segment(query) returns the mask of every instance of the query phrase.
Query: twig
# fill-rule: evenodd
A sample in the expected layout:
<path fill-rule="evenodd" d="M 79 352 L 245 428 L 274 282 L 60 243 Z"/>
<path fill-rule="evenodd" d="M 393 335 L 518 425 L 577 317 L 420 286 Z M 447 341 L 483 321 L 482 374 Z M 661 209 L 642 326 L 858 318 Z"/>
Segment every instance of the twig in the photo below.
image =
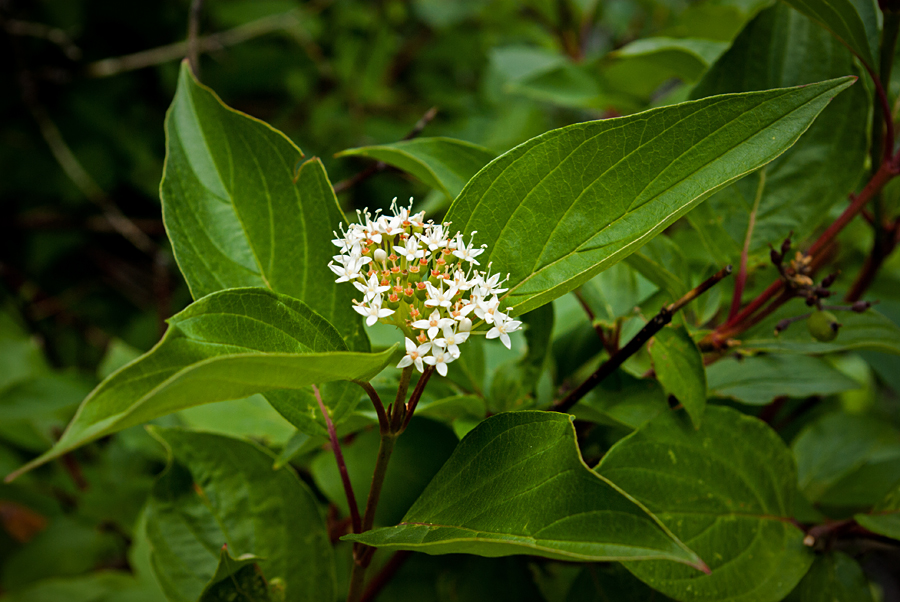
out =
<path fill-rule="evenodd" d="M 348 501 L 354 533 L 360 533 L 362 524 L 356 500 L 334 425 L 321 397 L 318 387 L 313 384 L 312 388 L 319 407 L 325 419 L 331 445 L 339 470 L 344 490 Z"/>
<path fill-rule="evenodd" d="M 372 176 L 385 170 L 389 167 L 386 163 L 379 161 L 372 165 L 352 176 L 335 184 L 334 187 L 335 194 L 339 194 L 348 190 L 356 185 Z M 438 112 L 438 107 L 432 107 L 421 117 L 413 127 L 400 141 L 407 141 L 418 137 L 424 129 L 434 118 Z"/>
<path fill-rule="evenodd" d="M 611 357 L 615 352 L 607 338 L 603 326 L 595 321 L 595 315 L 578 288 L 573 293 L 585 312 L 593 328 L 597 334 L 604 348 Z"/>
<path fill-rule="evenodd" d="M 735 279 L 735 287 L 728 316 L 729 320 L 739 313 L 743 292 L 747 277 L 747 268 L 749 252 L 753 232 L 755 228 L 757 214 L 762 195 L 765 187 L 766 175 L 766 170 L 764 167 L 760 172 L 759 181 L 753 206 L 749 215 L 748 226 L 740 258 L 740 262 L 738 272 Z"/>
<path fill-rule="evenodd" d="M 385 408 L 377 392 L 369 382 L 363 381 L 352 381 L 354 382 L 366 391 L 372 402 L 379 420 L 379 424 L 381 432 L 384 432 L 388 430 L 390 425 Z"/>
<path fill-rule="evenodd" d="M 196 44 L 198 54 L 219 50 L 274 32 L 292 29 L 300 24 L 300 8 L 283 13 L 267 16 L 219 33 L 197 37 Z M 183 59 L 189 52 L 189 42 L 186 40 L 122 56 L 105 59 L 91 63 L 86 66 L 86 74 L 90 77 L 107 77 L 125 72 Z"/>
<path fill-rule="evenodd" d="M 580 385 L 565 397 L 550 408 L 551 411 L 566 412 L 585 396 L 590 391 L 622 365 L 629 357 L 635 353 L 652 337 L 671 321 L 675 313 L 733 272 L 732 266 L 728 265 L 675 302 L 662 308 L 631 340 L 604 363 Z"/>
<path fill-rule="evenodd" d="M 411 396 L 407 405 L 406 414 L 404 421 L 401 427 L 401 432 L 406 429 L 413 415 L 419 401 L 430 378 L 434 371 L 434 366 L 428 366 L 423 373 L 418 382 Z"/>
<path fill-rule="evenodd" d="M 395 553 L 374 577 L 372 578 L 361 597 L 359 602 L 370 602 L 375 599 L 381 591 L 408 559 L 412 555 L 411 551 L 402 550 Z"/>
<path fill-rule="evenodd" d="M 25 21 L 14 19 L 2 19 L 3 27 L 8 34 L 15 36 L 26 36 L 44 39 L 60 47 L 67 58 L 73 61 L 80 60 L 82 53 L 81 49 L 75 44 L 64 30 L 56 28 L 40 23 Z"/>
<path fill-rule="evenodd" d="M 192 71 L 195 77 L 199 78 L 200 73 L 199 62 L 199 58 L 200 50 L 198 42 L 200 19 L 202 12 L 204 0 L 193 0 L 189 15 L 188 31 L 187 36 L 187 57 Z"/>

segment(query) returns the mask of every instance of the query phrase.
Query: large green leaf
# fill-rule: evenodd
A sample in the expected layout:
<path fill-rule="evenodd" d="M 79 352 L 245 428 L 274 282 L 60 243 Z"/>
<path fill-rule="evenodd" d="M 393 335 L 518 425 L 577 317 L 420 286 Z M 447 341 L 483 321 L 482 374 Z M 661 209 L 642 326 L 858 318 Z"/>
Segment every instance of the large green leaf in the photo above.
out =
<path fill-rule="evenodd" d="M 800 398 L 816 395 L 830 395 L 859 388 L 859 383 L 838 370 L 825 360 L 814 356 L 798 355 L 762 355 L 750 357 L 721 359 L 706 368 L 710 396 L 726 397 L 754 405 L 765 405 L 780 396 Z"/>
<path fill-rule="evenodd" d="M 167 154 L 161 189 L 164 220 L 177 262 L 195 299 L 223 289 L 245 287 L 264 287 L 302 300 L 337 327 L 352 350 L 369 351 L 368 342 L 359 315 L 351 309 L 355 288 L 337 285 L 327 264 L 336 250 L 330 241 L 344 219 L 321 161 L 312 158 L 297 169 L 302 153 L 286 136 L 262 122 L 229 108 L 209 89 L 198 83 L 186 63 L 182 65 L 178 88 L 166 118 Z"/>
<path fill-rule="evenodd" d="M 797 463 L 800 489 L 809 501 L 832 506 L 869 507 L 875 505 L 895 486 L 900 483 L 900 431 L 884 421 L 871 417 L 835 412 L 823 416 L 806 427 L 791 444 Z"/>
<path fill-rule="evenodd" d="M 433 554 L 466 553 L 492 557 L 516 554 L 531 554 L 551 558 L 582 561 L 662 559 L 690 565 L 692 572 L 703 565 L 701 559 L 675 538 L 626 493 L 592 471 L 584 463 L 579 453 L 570 416 L 547 412 L 523 411 L 497 414 L 472 430 L 398 525 L 344 538 L 381 548 L 413 550 Z"/>
<path fill-rule="evenodd" d="M 858 125 L 866 121 L 871 106 L 864 86 L 854 86 L 823 110 L 821 116 L 792 148 L 754 175 L 739 181 L 715 195 L 690 215 L 690 219 L 720 262 L 737 262 L 746 237 L 751 214 L 755 222 L 749 244 L 751 263 L 768 258 L 768 244 L 777 244 L 791 233 L 799 240 L 809 237 L 827 216 L 829 208 L 846 200 L 848 194 L 857 183 L 864 167 L 868 147 L 867 132 Z M 716 63 L 692 92 L 692 98 L 805 84 L 855 72 L 852 56 L 839 42 L 804 16 L 781 2 L 762 12 L 745 27 L 732 46 Z"/>
<path fill-rule="evenodd" d="M 495 271 L 511 274 L 503 304 L 513 306 L 515 315 L 527 312 L 579 286 L 599 272 L 633 252 L 715 190 L 771 161 L 794 143 L 831 99 L 855 80 L 849 77 L 801 87 L 716 97 L 653 110 L 628 117 L 577 124 L 548 132 L 523 144 L 496 159 L 472 179 L 452 205 L 446 219 L 463 232 L 479 231 L 475 242 L 491 244 L 480 258 L 483 265 L 492 262 Z"/>
<path fill-rule="evenodd" d="M 877 54 L 878 33 L 876 9 L 872 0 L 784 0 L 789 4 L 815 21 L 851 50 L 856 56 L 874 70 L 877 66 L 874 58 Z"/>
<path fill-rule="evenodd" d="M 175 429 L 154 428 L 152 433 L 169 448 L 172 459 L 169 467 L 156 484 L 147 509 L 147 530 L 154 574 L 171 602 L 195 602 L 208 584 L 213 588 L 215 578 L 229 571 L 219 565 L 223 544 L 233 556 L 253 555 L 268 583 L 280 580 L 285 602 L 333 600 L 335 585 L 334 559 L 326 528 L 313 495 L 290 468 L 272 470 L 273 455 L 253 443 L 218 435 Z"/>
<path fill-rule="evenodd" d="M 708 406 L 702 428 L 695 430 L 683 412 L 667 411 L 615 445 L 603 458 L 596 470 L 640 501 L 709 564 L 712 574 L 702 575 L 671 562 L 626 563 L 626 567 L 651 587 L 679 600 L 721 602 L 774 602 L 782 600 L 804 575 L 813 556 L 803 543 L 804 533 L 791 523 L 796 487 L 796 470 L 790 453 L 778 435 L 763 422 L 726 407 Z"/>
<path fill-rule="evenodd" d="M 337 154 L 338 157 L 353 156 L 369 157 L 393 166 L 412 175 L 427 185 L 442 192 L 451 199 L 455 198 L 471 178 L 488 163 L 495 158 L 496 154 L 480 146 L 460 140 L 440 137 L 420 138 L 388 144 L 349 149 Z"/>
<path fill-rule="evenodd" d="M 684 407 L 695 427 L 699 428 L 706 407 L 707 393 L 707 382 L 702 356 L 696 344 L 683 326 L 663 328 L 655 335 L 649 351 L 652 358 L 655 371 L 658 379 L 668 394 L 674 395 Z"/>
<path fill-rule="evenodd" d="M 245 554 L 233 559 L 227 549 L 227 545 L 223 545 L 220 555 L 219 563 L 215 573 L 200 595 L 199 602 L 270 602 L 270 597 L 264 578 L 257 568 L 256 563 L 262 559 L 251 554 Z"/>
<path fill-rule="evenodd" d="M 855 518 L 859 524 L 874 532 L 900 541 L 900 484 L 891 491 L 867 514 L 857 514 Z"/>
<path fill-rule="evenodd" d="M 785 598 L 785 602 L 873 602 L 872 592 L 862 568 L 853 558 L 841 552 L 828 552 L 817 557 L 806 576 L 789 596 Z"/>
<path fill-rule="evenodd" d="M 341 336 L 330 324 L 300 301 L 262 289 L 233 289 L 206 296 L 169 320 L 169 328 L 161 341 L 149 352 L 103 381 L 83 402 L 71 423 L 53 448 L 9 477 L 30 469 L 94 439 L 181 409 L 206 403 L 240 398 L 277 389 L 307 389 L 311 384 L 339 380 L 367 379 L 390 363 L 393 348 L 378 354 L 348 352 Z"/>

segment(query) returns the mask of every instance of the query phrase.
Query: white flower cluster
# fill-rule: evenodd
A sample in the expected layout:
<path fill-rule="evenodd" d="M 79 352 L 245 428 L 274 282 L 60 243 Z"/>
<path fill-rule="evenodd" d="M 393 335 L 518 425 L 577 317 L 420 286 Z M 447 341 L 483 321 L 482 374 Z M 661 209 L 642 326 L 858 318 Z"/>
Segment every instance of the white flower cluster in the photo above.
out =
<path fill-rule="evenodd" d="M 472 315 L 478 319 L 475 329 L 483 323 L 492 327 L 485 333 L 488 339 L 498 338 L 510 349 L 509 333 L 519 330 L 521 323 L 499 310 L 499 295 L 506 291 L 498 274 L 477 270 L 477 258 L 485 249 L 466 244 L 460 232 L 450 236 L 449 223 L 424 222 L 424 212 L 412 215 L 412 199 L 408 208 L 398 208 L 394 198 L 391 216 L 358 212 L 359 223 L 352 225 L 332 242 L 341 250 L 328 265 L 338 277 L 336 282 L 351 282 L 363 295 L 362 301 L 354 301 L 354 309 L 366 318 L 368 327 L 380 320 L 398 326 L 406 335 L 406 354 L 397 367 L 414 366 L 423 373 L 425 364 L 433 366 L 444 377 L 447 372 L 447 365 L 460 356 L 459 346 L 473 333 Z"/>

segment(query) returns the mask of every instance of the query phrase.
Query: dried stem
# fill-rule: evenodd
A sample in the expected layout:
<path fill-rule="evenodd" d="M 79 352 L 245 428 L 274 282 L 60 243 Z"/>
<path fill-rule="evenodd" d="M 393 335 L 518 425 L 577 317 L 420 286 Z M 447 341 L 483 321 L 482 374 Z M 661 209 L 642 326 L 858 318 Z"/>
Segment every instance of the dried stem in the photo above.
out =
<path fill-rule="evenodd" d="M 675 313 L 733 272 L 732 266 L 728 265 L 675 302 L 662 308 L 626 345 L 622 347 L 579 386 L 550 408 L 550 411 L 567 412 L 591 390 L 623 364 L 629 357 L 635 353 L 651 338 L 670 322 Z"/>
<path fill-rule="evenodd" d="M 312 387 L 315 397 L 325 420 L 331 445 L 339 470 L 343 487 L 348 501 L 354 533 L 360 533 L 362 524 L 356 500 L 335 428 L 328 411 L 323 401 L 319 390 L 317 386 L 313 385 Z"/>
<path fill-rule="evenodd" d="M 192 71 L 195 77 L 199 78 L 200 73 L 199 62 L 200 47 L 198 42 L 200 19 L 202 12 L 204 0 L 193 0 L 190 11 L 189 16 L 187 39 L 187 51 L 186 55 Z"/>
<path fill-rule="evenodd" d="M 335 184 L 334 189 L 335 194 L 339 194 L 346 191 L 370 177 L 387 169 L 388 165 L 383 162 L 379 161 L 372 165 L 352 176 Z M 407 141 L 418 137 L 424 129 L 434 118 L 438 112 L 438 107 L 432 107 L 422 116 L 408 133 L 403 137 L 401 141 Z"/>
<path fill-rule="evenodd" d="M 274 32 L 290 30 L 299 26 L 301 10 L 292 10 L 284 13 L 270 15 L 222 32 L 196 38 L 196 50 L 198 54 L 219 50 Z M 91 63 L 86 66 L 86 74 L 90 77 L 107 77 L 168 62 L 180 60 L 189 53 L 189 44 L 187 40 L 122 56 L 105 59 Z"/>

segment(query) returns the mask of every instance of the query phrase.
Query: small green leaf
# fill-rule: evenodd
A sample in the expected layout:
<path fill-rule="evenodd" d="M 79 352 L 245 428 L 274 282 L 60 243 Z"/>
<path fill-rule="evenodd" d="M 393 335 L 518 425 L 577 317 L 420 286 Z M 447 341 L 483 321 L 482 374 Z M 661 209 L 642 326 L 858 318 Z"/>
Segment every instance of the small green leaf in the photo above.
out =
<path fill-rule="evenodd" d="M 854 517 L 860 525 L 874 532 L 900 541 L 900 484 L 891 491 L 867 514 L 858 514 Z"/>
<path fill-rule="evenodd" d="M 200 595 L 199 602 L 269 602 L 270 599 L 265 580 L 256 567 L 257 562 L 265 560 L 251 554 L 244 554 L 234 559 L 228 553 L 227 546 L 223 546 L 215 573 Z"/>
<path fill-rule="evenodd" d="M 817 557 L 809 571 L 793 592 L 783 602 L 873 602 L 872 593 L 865 575 L 857 561 L 842 552 L 828 552 Z"/>
<path fill-rule="evenodd" d="M 706 407 L 707 393 L 707 381 L 702 356 L 696 344 L 683 326 L 662 328 L 653 338 L 653 343 L 649 348 L 650 353 L 658 380 L 669 394 L 675 396 L 688 413 L 695 428 L 699 428 Z"/>
<path fill-rule="evenodd" d="M 816 22 L 827 30 L 843 44 L 849 48 L 860 60 L 874 70 L 878 66 L 874 58 L 877 53 L 877 45 L 878 35 L 876 10 L 871 0 L 784 0 L 790 5 Z"/>
<path fill-rule="evenodd" d="M 860 384 L 835 368 L 825 360 L 814 356 L 796 355 L 761 355 L 752 357 L 724 358 L 705 368 L 710 396 L 726 397 L 753 405 L 765 405 L 780 396 L 802 398 L 814 395 L 830 395 L 859 388 Z"/>
<path fill-rule="evenodd" d="M 451 199 L 455 198 L 470 179 L 488 163 L 495 158 L 496 154 L 480 146 L 465 141 L 441 137 L 420 138 L 388 144 L 350 149 L 338 153 L 336 157 L 357 156 L 368 157 L 388 164 L 412 175 L 427 185 L 442 192 Z"/>
<path fill-rule="evenodd" d="M 577 124 L 548 132 L 507 152 L 478 173 L 467 185 L 448 211 L 447 220 L 464 233 L 478 231 L 475 242 L 491 244 L 480 258 L 483 265 L 492 262 L 494 271 L 511 274 L 503 303 L 513 307 L 516 315 L 543 305 L 577 287 L 634 251 L 717 189 L 771 161 L 792 145 L 833 97 L 855 81 L 850 77 L 800 87 L 715 97 L 666 107 L 627 117 Z"/>
<path fill-rule="evenodd" d="M 103 381 L 83 402 L 75 417 L 53 448 L 12 475 L 8 479 L 97 438 L 178 410 L 206 403 L 240 398 L 277 389 L 307 389 L 311 384 L 339 380 L 367 379 L 381 370 L 391 361 L 394 347 L 378 354 L 348 352 L 341 336 L 331 325 L 300 301 L 262 289 L 232 289 L 204 297 L 169 320 L 169 327 L 162 340 L 149 352 Z"/>
<path fill-rule="evenodd" d="M 835 412 L 823 416 L 806 427 L 793 441 L 792 447 L 797 463 L 800 489 L 811 502 L 833 506 L 867 507 L 875 505 L 900 481 L 900 431 L 884 421 L 871 417 Z"/>
<path fill-rule="evenodd" d="M 729 408 L 711 405 L 707 408 L 702 428 L 696 431 L 683 412 L 667 411 L 613 446 L 595 470 L 632 495 L 710 564 L 711 574 L 702 575 L 671 562 L 624 563 L 630 571 L 653 588 L 678 600 L 720 602 L 779 602 L 804 576 L 812 560 L 812 553 L 803 543 L 804 533 L 791 522 L 796 492 L 796 474 L 792 456 L 778 435 L 764 423 Z"/>
<path fill-rule="evenodd" d="M 161 189 L 164 222 L 177 262 L 195 299 L 223 289 L 246 287 L 263 287 L 302 300 L 336 326 L 354 351 L 369 351 L 368 341 L 359 315 L 351 309 L 355 288 L 335 284 L 335 277 L 327 265 L 334 253 L 333 234 L 345 221 L 321 161 L 312 159 L 295 168 L 303 154 L 286 136 L 266 124 L 226 106 L 213 91 L 197 82 L 186 62 L 181 67 L 178 88 L 166 118 L 167 154 Z"/>
<path fill-rule="evenodd" d="M 627 427 L 635 430 L 669 408 L 664 390 L 655 379 L 638 379 L 621 370 L 617 371 L 605 379 L 574 407 L 572 412 L 578 419 Z"/>
<path fill-rule="evenodd" d="M 777 245 L 792 232 L 796 244 L 815 234 L 819 225 L 828 217 L 830 208 L 845 201 L 862 174 L 868 150 L 868 135 L 858 124 L 866 119 L 872 105 L 864 86 L 855 86 L 834 100 L 794 146 L 759 172 L 732 185 L 713 196 L 689 218 L 719 262 L 738 262 L 752 215 L 754 219 L 749 248 L 751 265 L 768 261 L 768 244 Z M 853 59 L 844 46 L 806 17 L 781 2 L 763 11 L 746 26 L 732 46 L 716 63 L 692 92 L 692 98 L 805 84 L 856 72 Z"/>
<path fill-rule="evenodd" d="M 492 557 L 523 553 L 564 560 L 592 561 L 662 559 L 691 566 L 691 573 L 704 566 L 702 560 L 675 538 L 627 494 L 587 468 L 579 454 L 570 416 L 547 412 L 525 411 L 496 414 L 469 432 L 399 525 L 342 538 L 386 549 L 407 549 L 431 554 L 466 553 Z"/>
<path fill-rule="evenodd" d="M 155 575 L 171 602 L 193 602 L 229 568 L 222 565 L 220 554 L 223 545 L 240 559 L 252 554 L 270 585 L 277 580 L 283 584 L 285 602 L 314 602 L 333 599 L 336 579 L 333 555 L 326 528 L 313 495 L 291 469 L 272 470 L 273 455 L 255 444 L 223 436 L 177 429 L 153 428 L 151 432 L 170 449 L 170 465 L 154 487 L 147 511 L 147 533 L 151 548 L 151 561 Z"/>

